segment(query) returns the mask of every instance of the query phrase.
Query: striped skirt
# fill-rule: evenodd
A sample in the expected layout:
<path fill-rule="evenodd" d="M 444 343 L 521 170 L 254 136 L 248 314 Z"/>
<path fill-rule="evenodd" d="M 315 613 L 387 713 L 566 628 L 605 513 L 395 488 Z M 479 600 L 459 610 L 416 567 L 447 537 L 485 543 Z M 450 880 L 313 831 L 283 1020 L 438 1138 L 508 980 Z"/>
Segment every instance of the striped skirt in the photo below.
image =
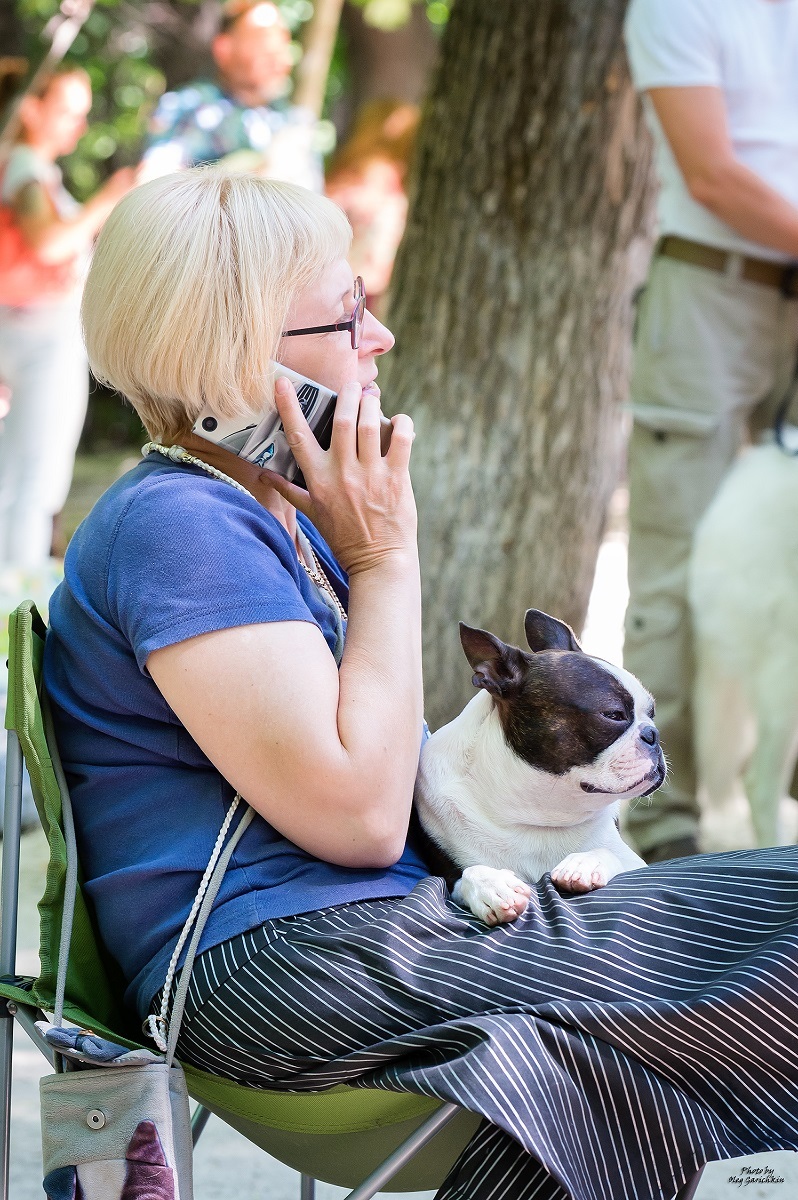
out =
<path fill-rule="evenodd" d="M 447 1200 L 669 1200 L 705 1161 L 779 1149 L 798 1150 L 798 847 L 698 856 L 619 875 L 603 890 L 566 899 L 545 878 L 535 886 L 527 912 L 511 925 L 490 929 L 451 902 L 441 879 L 426 878 L 404 899 L 368 901 L 274 921 L 203 954 L 196 963 L 178 1053 L 196 1067 L 254 1087 L 313 1091 L 342 1083 L 418 1093 L 456 1102 L 486 1118 L 438 1193 Z"/>

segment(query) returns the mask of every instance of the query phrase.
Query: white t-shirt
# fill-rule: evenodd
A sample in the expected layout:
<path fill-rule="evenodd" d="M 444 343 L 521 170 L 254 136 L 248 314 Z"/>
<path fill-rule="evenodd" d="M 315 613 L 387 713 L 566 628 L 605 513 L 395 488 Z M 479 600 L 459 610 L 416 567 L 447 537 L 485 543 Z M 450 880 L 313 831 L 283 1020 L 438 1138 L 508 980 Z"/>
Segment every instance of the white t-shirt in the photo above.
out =
<path fill-rule="evenodd" d="M 654 87 L 709 86 L 719 87 L 725 95 L 730 135 L 737 158 L 798 208 L 798 0 L 631 0 L 625 23 L 625 36 L 634 83 L 641 92 Z M 646 113 L 654 136 L 660 185 L 659 212 L 660 232 L 676 234 L 718 247 L 785 261 L 789 256 L 748 241 L 691 198 L 650 101 L 645 96 Z"/>

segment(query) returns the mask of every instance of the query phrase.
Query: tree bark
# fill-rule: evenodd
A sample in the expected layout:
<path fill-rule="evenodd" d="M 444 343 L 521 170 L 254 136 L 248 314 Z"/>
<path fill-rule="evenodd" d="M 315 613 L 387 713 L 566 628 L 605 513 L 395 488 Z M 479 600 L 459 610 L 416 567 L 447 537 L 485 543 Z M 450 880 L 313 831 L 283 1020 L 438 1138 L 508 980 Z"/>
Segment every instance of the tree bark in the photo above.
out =
<path fill-rule="evenodd" d="M 362 8 L 345 3 L 341 15 L 341 32 L 345 43 L 348 77 L 346 89 L 333 106 L 333 118 L 343 138 L 347 135 L 355 116 L 365 104 L 381 98 L 419 105 L 426 93 L 439 50 L 439 38 L 426 16 L 423 4 L 414 4 L 408 21 L 398 29 L 386 31 L 365 23 Z"/>
<path fill-rule="evenodd" d="M 216 69 L 211 52 L 210 43 L 218 30 L 219 8 L 218 0 L 147 0 L 143 3 L 124 0 L 121 9 L 124 14 L 126 30 L 139 32 L 149 44 L 151 61 L 165 74 L 166 90 L 173 90 L 201 77 L 215 78 Z"/>
<path fill-rule="evenodd" d="M 302 33 L 302 44 L 303 54 L 297 68 L 293 102 L 299 106 L 309 109 L 318 118 L 321 114 L 325 96 L 326 86 L 344 0 L 315 0 L 313 14 L 304 27 Z"/>
<path fill-rule="evenodd" d="M 424 596 L 427 716 L 434 727 L 451 718 L 472 693 L 469 668 L 460 650 L 457 621 L 478 625 L 522 646 L 524 610 L 537 606 L 582 629 L 610 495 L 617 481 L 623 446 L 621 410 L 626 395 L 633 292 L 646 260 L 653 198 L 649 142 L 625 64 L 621 27 L 627 0 L 457 0 L 443 38 L 440 63 L 420 132 L 409 221 L 393 278 L 389 320 L 398 341 L 381 374 L 389 411 L 410 411 L 417 425 L 412 467 L 419 509 Z"/>

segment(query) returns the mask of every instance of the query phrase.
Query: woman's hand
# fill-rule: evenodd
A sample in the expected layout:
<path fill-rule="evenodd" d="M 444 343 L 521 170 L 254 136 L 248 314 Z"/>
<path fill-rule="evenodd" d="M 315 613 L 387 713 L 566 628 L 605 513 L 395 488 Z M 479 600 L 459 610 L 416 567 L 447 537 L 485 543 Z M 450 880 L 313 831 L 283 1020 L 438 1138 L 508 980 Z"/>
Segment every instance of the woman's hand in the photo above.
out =
<path fill-rule="evenodd" d="M 336 407 L 329 452 L 322 449 L 309 427 L 290 381 L 281 377 L 275 387 L 276 401 L 287 441 L 307 482 L 307 491 L 265 469 L 263 475 L 280 494 L 314 523 L 351 579 L 396 556 L 416 555 L 417 514 L 409 474 L 409 462 L 414 433 L 411 419 L 404 414 L 392 418 L 393 431 L 388 452 L 382 458 L 380 446 L 380 409 L 378 396 L 363 392 L 358 383 L 347 383 L 340 392 Z"/>

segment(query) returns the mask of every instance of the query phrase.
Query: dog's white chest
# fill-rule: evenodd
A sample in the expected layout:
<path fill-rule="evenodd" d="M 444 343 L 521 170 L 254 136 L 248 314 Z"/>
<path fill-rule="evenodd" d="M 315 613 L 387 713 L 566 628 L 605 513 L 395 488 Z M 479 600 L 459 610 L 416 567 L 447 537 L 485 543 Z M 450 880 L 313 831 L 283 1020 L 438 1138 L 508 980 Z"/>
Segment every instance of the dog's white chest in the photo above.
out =
<path fill-rule="evenodd" d="M 523 762 L 508 748 L 490 697 L 481 691 L 454 722 L 437 732 L 423 748 L 416 789 L 416 801 L 425 829 L 459 867 L 481 866 L 511 871 L 523 880 L 533 882 L 558 866 L 567 856 L 606 847 L 625 864 L 623 870 L 643 864 L 621 840 L 615 821 L 618 803 L 586 796 L 570 776 L 554 777 Z"/>

